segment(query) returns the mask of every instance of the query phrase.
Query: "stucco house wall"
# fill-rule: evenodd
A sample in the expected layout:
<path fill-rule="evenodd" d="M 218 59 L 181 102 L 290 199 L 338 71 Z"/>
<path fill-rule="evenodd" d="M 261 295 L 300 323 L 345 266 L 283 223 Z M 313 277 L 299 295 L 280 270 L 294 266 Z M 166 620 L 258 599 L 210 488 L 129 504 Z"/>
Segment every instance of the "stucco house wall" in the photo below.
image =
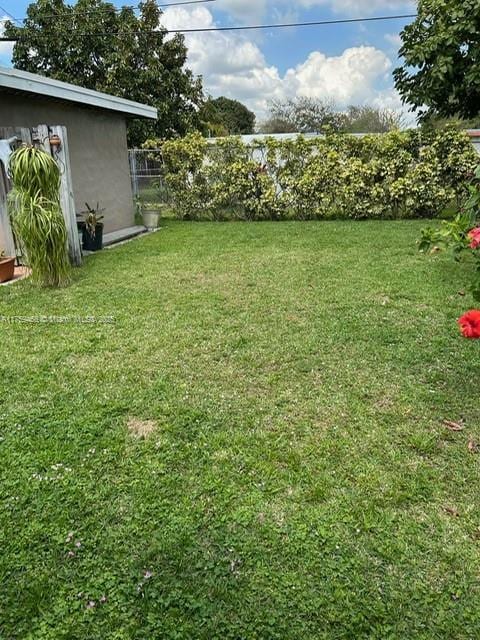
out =
<path fill-rule="evenodd" d="M 134 225 L 134 205 L 129 170 L 126 134 L 126 116 L 123 114 L 42 97 L 37 94 L 33 95 L 11 92 L 2 88 L 0 92 L 0 126 L 9 127 L 32 127 L 42 124 L 67 126 L 74 194 L 77 213 L 85 210 L 85 201 L 95 208 L 97 201 L 105 210 L 105 232 L 115 231 Z"/>

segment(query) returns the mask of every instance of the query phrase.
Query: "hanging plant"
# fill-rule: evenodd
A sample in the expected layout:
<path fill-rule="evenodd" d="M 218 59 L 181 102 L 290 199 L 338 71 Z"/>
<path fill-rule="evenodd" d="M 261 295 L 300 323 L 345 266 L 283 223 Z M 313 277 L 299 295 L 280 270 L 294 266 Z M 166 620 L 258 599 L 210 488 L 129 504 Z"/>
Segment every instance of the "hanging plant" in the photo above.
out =
<path fill-rule="evenodd" d="M 9 163 L 9 174 L 15 189 L 22 191 L 28 194 L 33 198 L 37 193 L 41 193 L 44 198 L 54 201 L 59 198 L 60 179 L 60 173 L 58 165 L 50 155 L 40 149 L 30 146 L 25 146 L 18 149 L 11 155 Z"/>
<path fill-rule="evenodd" d="M 50 155 L 39 149 L 30 146 L 20 148 L 12 154 L 9 164 L 9 173 L 14 187 L 9 196 L 9 211 L 15 236 L 23 250 L 26 260 L 32 271 L 32 280 L 39 285 L 56 287 L 64 285 L 69 281 L 70 266 L 68 258 L 66 225 L 62 214 L 59 197 L 60 173 L 57 163 Z"/>

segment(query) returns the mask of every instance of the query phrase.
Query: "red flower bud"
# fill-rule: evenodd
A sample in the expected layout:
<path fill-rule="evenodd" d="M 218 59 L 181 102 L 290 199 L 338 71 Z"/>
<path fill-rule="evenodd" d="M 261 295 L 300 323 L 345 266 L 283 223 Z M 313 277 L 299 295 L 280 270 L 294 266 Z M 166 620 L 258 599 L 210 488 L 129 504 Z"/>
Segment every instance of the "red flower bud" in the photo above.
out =
<path fill-rule="evenodd" d="M 470 248 L 473 249 L 477 249 L 480 245 L 480 228 L 476 228 L 474 229 L 473 229 L 469 232 L 467 237 L 471 240 L 470 244 Z"/>

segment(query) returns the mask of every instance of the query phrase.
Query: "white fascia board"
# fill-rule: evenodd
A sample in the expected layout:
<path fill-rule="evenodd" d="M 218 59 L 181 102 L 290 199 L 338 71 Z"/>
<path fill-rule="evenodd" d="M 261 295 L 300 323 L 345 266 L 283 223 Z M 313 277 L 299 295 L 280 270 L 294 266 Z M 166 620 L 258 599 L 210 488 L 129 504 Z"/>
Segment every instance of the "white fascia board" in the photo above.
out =
<path fill-rule="evenodd" d="M 157 119 L 158 115 L 156 108 L 146 105 L 107 94 L 95 91 L 35 74 L 15 69 L 0 67 L 0 87 L 27 92 L 107 110 L 114 111 L 133 116 L 151 119 Z"/>

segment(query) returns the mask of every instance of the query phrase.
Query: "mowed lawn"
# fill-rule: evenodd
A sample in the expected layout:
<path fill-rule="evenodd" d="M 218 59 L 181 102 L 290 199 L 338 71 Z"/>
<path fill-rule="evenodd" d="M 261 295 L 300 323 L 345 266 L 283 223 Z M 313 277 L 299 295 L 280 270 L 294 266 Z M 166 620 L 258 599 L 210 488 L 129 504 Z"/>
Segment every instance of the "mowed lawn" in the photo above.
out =
<path fill-rule="evenodd" d="M 1 340 L 0 457 L 0 639 L 5 640 L 201 640 L 475 639 L 480 637 L 480 454 L 474 451 L 480 440 L 479 388 L 480 344 L 460 338 L 455 319 L 473 305 L 469 295 L 458 295 L 468 281 L 468 269 L 444 256 L 418 255 L 415 244 L 423 222 L 399 222 L 257 223 L 203 224 L 170 222 L 158 233 L 88 258 L 69 288 L 57 291 L 35 290 L 27 281 L 0 290 Z M 14 322 L 13 316 L 68 316 L 65 324 Z M 81 323 L 90 316 L 116 318 L 109 324 Z M 450 431 L 443 420 L 462 423 L 463 431 Z"/>

